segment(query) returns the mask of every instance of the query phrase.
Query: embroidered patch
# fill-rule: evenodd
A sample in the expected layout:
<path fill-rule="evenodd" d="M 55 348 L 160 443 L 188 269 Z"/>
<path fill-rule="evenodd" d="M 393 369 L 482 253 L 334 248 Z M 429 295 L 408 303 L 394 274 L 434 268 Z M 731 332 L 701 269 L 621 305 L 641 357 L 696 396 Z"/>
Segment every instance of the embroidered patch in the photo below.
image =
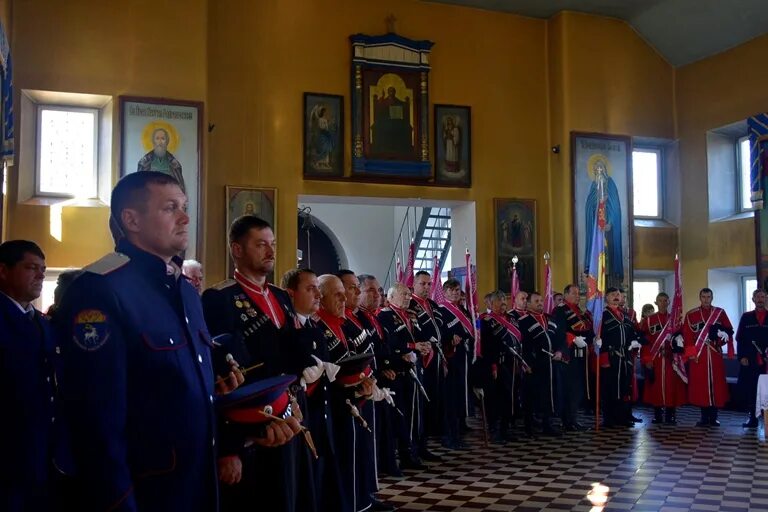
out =
<path fill-rule="evenodd" d="M 86 351 L 94 351 L 99 349 L 108 341 L 110 334 L 107 323 L 107 317 L 101 310 L 89 309 L 81 311 L 75 316 L 73 332 L 73 340 L 77 346 Z"/>

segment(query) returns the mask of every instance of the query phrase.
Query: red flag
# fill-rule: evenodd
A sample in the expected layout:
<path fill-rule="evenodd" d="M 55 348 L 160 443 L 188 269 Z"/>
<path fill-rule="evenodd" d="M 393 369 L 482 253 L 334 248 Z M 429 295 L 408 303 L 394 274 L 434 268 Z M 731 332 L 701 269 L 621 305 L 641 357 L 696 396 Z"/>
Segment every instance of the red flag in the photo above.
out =
<path fill-rule="evenodd" d="M 409 247 L 408 259 L 405 270 L 404 280 L 404 284 L 409 288 L 413 288 L 414 282 L 415 251 L 415 241 L 411 240 Z"/>
<path fill-rule="evenodd" d="M 433 256 L 432 288 L 431 286 L 431 299 L 437 303 L 440 304 L 447 302 L 442 285 L 441 278 L 441 270 L 439 264 L 439 260 L 437 256 Z"/>
<path fill-rule="evenodd" d="M 519 278 L 515 264 L 513 264 L 513 268 L 511 274 L 511 300 L 514 301 L 514 299 L 519 292 L 520 288 Z"/>
<path fill-rule="evenodd" d="M 552 287 L 552 283 L 551 268 L 549 262 L 550 259 L 548 251 L 544 256 L 545 262 L 545 280 L 544 303 L 544 312 L 547 314 L 551 314 L 554 308 L 554 300 Z"/>
<path fill-rule="evenodd" d="M 680 267 L 678 254 L 676 254 L 674 263 L 675 275 L 675 289 L 673 297 L 669 322 L 673 326 L 670 330 L 670 336 L 681 329 L 683 320 L 683 302 Z M 674 371 L 684 383 L 688 384 L 688 378 L 684 362 L 681 354 L 675 353 L 673 357 L 673 362 L 672 367 Z"/>

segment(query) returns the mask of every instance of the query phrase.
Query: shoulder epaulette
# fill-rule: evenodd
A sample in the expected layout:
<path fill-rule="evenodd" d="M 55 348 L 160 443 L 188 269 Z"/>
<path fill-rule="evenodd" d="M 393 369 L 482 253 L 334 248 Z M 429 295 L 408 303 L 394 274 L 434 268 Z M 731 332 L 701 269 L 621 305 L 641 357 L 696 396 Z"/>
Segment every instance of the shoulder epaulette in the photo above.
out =
<path fill-rule="evenodd" d="M 237 283 L 238 282 L 233 279 L 227 279 L 225 280 L 220 282 L 214 285 L 212 288 L 218 291 L 225 289 Z"/>
<path fill-rule="evenodd" d="M 117 252 L 113 252 L 90 264 L 83 268 L 84 271 L 100 275 L 106 275 L 126 265 L 131 260 L 127 255 Z"/>

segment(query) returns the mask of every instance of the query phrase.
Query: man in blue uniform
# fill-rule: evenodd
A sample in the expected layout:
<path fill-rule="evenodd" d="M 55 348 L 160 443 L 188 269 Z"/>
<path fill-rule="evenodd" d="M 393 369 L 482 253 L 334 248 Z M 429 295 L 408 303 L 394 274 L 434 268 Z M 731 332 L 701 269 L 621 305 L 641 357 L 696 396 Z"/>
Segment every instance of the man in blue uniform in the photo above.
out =
<path fill-rule="evenodd" d="M 40 296 L 46 268 L 44 254 L 33 241 L 15 240 L 0 244 L 0 400 L 7 410 L 0 424 L 0 510 L 12 512 L 47 511 L 50 504 L 50 474 L 53 448 L 53 429 L 56 421 L 54 407 L 55 385 L 54 356 L 54 339 L 47 320 L 31 303 Z"/>
<path fill-rule="evenodd" d="M 755 413 L 756 391 L 760 374 L 765 373 L 765 354 L 768 347 L 768 322 L 766 322 L 766 292 L 760 289 L 753 291 L 752 299 L 756 309 L 744 313 L 740 319 L 736 334 L 737 348 L 737 353 L 740 364 L 737 389 L 741 399 L 741 405 L 747 409 L 749 417 L 742 427 L 747 428 L 755 428 L 759 425 Z"/>
<path fill-rule="evenodd" d="M 185 211 L 187 200 L 178 183 L 169 175 L 148 171 L 124 176 L 112 191 L 110 224 L 117 239 L 117 251 L 86 267 L 65 293 L 54 320 L 64 359 L 62 390 L 72 434 L 71 441 L 78 478 L 84 487 L 81 510 L 206 512 L 216 510 L 217 497 L 214 425 L 214 377 L 210 354 L 211 340 L 204 321 L 199 297 L 193 287 L 181 275 L 181 259 L 176 256 L 187 248 L 189 218 Z M 231 391 L 243 378 L 232 372 L 217 384 L 218 392 Z"/>

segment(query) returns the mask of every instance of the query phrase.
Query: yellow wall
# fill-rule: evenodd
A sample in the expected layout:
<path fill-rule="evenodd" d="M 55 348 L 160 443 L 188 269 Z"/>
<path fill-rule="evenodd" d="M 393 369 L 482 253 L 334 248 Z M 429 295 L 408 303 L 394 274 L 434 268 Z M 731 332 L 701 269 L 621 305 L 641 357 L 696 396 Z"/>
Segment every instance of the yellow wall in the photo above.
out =
<path fill-rule="evenodd" d="M 570 136 L 572 131 L 605 133 L 674 139 L 673 95 L 674 69 L 624 22 L 572 12 L 562 12 L 548 22 L 548 54 L 551 145 L 560 145 L 560 153 L 550 155 L 551 191 L 553 208 L 552 233 L 554 252 L 563 257 L 556 261 L 555 276 L 573 276 L 573 231 Z M 670 242 L 669 229 L 635 228 L 634 267 L 638 269 L 672 269 L 673 261 L 664 264 L 664 258 L 653 258 L 647 246 L 667 246 Z"/>
<path fill-rule="evenodd" d="M 13 2 L 13 32 L 14 84 L 17 101 L 22 89 L 33 89 L 114 95 L 152 96 L 204 101 L 206 90 L 206 64 L 207 0 L 187 0 L 181 10 L 178 3 L 168 0 L 135 0 L 116 2 L 89 0 L 68 0 L 62 3 L 39 0 L 18 0 Z M 38 241 L 47 257 L 47 264 L 52 267 L 83 266 L 113 249 L 113 245 L 107 227 L 108 212 L 106 208 L 66 207 L 62 213 L 62 242 L 50 236 L 50 207 L 18 205 L 16 167 L 10 169 L 8 205 L 8 238 L 25 238 Z M 112 159 L 117 174 L 117 146 Z"/>
<path fill-rule="evenodd" d="M 768 111 L 768 98 L 762 85 L 768 80 L 768 70 L 759 64 L 768 50 L 768 37 L 763 36 L 724 53 L 678 69 L 676 88 L 681 169 L 686 198 L 696 198 L 682 202 L 681 232 L 696 234 L 682 237 L 681 260 L 683 265 L 685 296 L 695 299 L 687 302 L 693 306 L 698 289 L 706 285 L 708 268 L 755 265 L 754 219 L 750 218 L 725 222 L 708 223 L 706 131 L 744 119 L 752 115 Z"/>

